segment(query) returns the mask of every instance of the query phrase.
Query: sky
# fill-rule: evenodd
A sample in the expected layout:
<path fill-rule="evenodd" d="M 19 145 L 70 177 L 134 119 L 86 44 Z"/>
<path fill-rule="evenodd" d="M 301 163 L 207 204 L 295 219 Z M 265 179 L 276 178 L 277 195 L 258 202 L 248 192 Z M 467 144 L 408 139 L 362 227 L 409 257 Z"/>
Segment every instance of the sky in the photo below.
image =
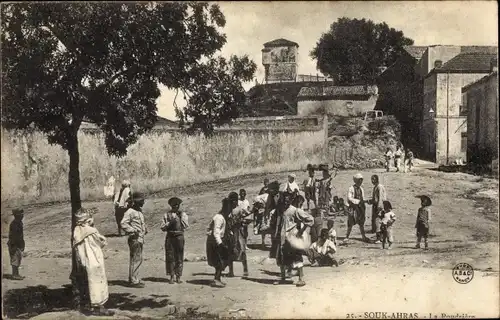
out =
<path fill-rule="evenodd" d="M 282 38 L 299 43 L 298 74 L 317 74 L 315 61 L 310 58 L 309 54 L 322 34 L 328 31 L 331 24 L 341 17 L 370 19 L 377 23 L 386 22 L 390 27 L 403 31 L 404 35 L 414 40 L 414 45 L 498 45 L 498 9 L 496 1 L 335 1 L 304 2 L 300 1 L 251 1 L 245 2 L 219 2 L 220 7 L 226 18 L 226 25 L 223 31 L 227 37 L 227 42 L 219 54 L 228 58 L 231 54 L 242 55 L 247 54 L 258 66 L 256 78 L 259 82 L 263 81 L 264 71 L 261 61 L 261 51 L 264 43 L 275 39 Z M 161 95 L 157 102 L 159 116 L 174 120 L 176 119 L 173 104 L 175 93 L 160 85 Z M 176 100 L 177 106 L 182 107 L 183 100 L 180 95 Z M 243 84 L 246 90 L 254 85 L 254 82 Z"/>

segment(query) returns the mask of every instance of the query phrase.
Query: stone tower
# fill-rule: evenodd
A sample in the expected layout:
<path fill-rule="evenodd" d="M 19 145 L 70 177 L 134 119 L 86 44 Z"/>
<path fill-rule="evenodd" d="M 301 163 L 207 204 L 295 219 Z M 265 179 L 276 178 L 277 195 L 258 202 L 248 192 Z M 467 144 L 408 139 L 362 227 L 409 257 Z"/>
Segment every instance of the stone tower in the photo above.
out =
<path fill-rule="evenodd" d="M 284 82 L 292 82 L 296 81 L 297 73 L 298 49 L 299 45 L 295 42 L 284 39 L 277 39 L 263 44 L 265 45 L 262 51 L 262 60 L 265 70 L 265 83 Z"/>

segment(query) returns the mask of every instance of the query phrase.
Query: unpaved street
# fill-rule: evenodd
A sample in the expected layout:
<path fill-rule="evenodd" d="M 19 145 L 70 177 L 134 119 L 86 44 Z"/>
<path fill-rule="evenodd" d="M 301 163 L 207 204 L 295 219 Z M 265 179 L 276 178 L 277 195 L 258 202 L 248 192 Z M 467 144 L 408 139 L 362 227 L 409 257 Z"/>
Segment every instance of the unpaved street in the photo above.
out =
<path fill-rule="evenodd" d="M 430 312 L 438 313 L 453 310 L 457 313 L 467 313 L 477 317 L 498 315 L 498 212 L 494 198 L 498 199 L 498 182 L 458 173 L 443 173 L 421 168 L 414 173 L 406 174 L 376 170 L 363 172 L 365 192 L 371 195 L 370 174 L 378 173 L 387 190 L 397 216 L 394 250 L 380 250 L 380 245 L 361 243 L 358 228 L 353 228 L 352 241 L 348 246 L 340 246 L 336 257 L 343 262 L 338 268 L 305 268 L 306 286 L 300 289 L 292 285 L 272 286 L 279 270 L 274 261 L 266 258 L 268 252 L 259 248 L 260 236 L 251 236 L 249 258 L 250 275 L 248 279 L 235 278 L 223 280 L 229 284 L 223 289 L 214 289 L 208 286 L 214 271 L 203 261 L 205 254 L 205 230 L 209 220 L 219 208 L 221 199 L 231 191 L 246 188 L 250 201 L 260 188 L 263 176 L 253 176 L 163 192 L 150 197 L 145 205 L 146 221 L 150 232 L 146 237 L 144 261 L 140 271 L 147 288 L 135 289 L 126 287 L 128 272 L 128 250 L 126 238 L 114 237 L 116 228 L 111 202 L 85 203 L 86 207 L 99 207 L 99 214 L 95 217 L 97 228 L 108 237 L 109 245 L 105 248 L 106 266 L 110 289 L 109 307 L 120 311 L 116 317 L 128 317 L 130 311 L 145 317 L 161 318 L 176 311 L 198 312 L 226 316 L 317 318 L 346 317 L 353 312 L 356 317 L 365 317 L 364 312 L 385 312 L 418 313 L 419 317 L 428 317 Z M 4 306 L 9 316 L 27 316 L 46 311 L 63 310 L 68 299 L 68 290 L 62 286 L 69 284 L 69 204 L 26 208 L 25 220 L 26 255 L 21 271 L 27 278 L 23 281 L 4 280 L 3 284 Z M 164 236 L 159 227 L 163 213 L 168 209 L 167 199 L 175 194 L 184 200 L 183 207 L 189 215 L 191 228 L 186 233 L 185 259 L 183 284 L 170 285 L 166 283 L 163 246 Z M 419 201 L 415 196 L 424 193 L 433 197 L 430 246 L 428 251 L 413 249 L 415 238 L 414 224 Z M 466 262 L 472 265 L 475 271 L 474 279 L 468 284 L 459 284 L 453 280 L 451 270 L 458 262 Z M 334 180 L 337 195 L 344 197 L 355 171 L 342 171 Z M 346 218 L 341 216 L 336 219 L 337 234 L 341 240 L 346 233 Z M 2 249 L 3 273 L 10 274 L 7 251 Z M 304 172 L 297 172 L 299 183 L 307 176 Z M 267 176 L 284 180 L 286 173 Z M 237 262 L 235 270 L 237 277 L 243 270 Z M 2 221 L 8 218 L 8 212 L 2 209 Z M 1 240 L 5 249 L 6 239 Z"/>

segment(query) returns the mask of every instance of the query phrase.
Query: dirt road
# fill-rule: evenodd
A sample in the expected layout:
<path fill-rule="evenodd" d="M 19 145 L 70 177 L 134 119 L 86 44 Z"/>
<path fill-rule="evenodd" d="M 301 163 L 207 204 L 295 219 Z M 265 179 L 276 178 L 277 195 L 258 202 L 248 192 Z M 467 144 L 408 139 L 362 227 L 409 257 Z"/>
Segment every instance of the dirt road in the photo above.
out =
<path fill-rule="evenodd" d="M 194 313 L 241 317 L 290 317 L 297 318 L 346 317 L 352 313 L 358 318 L 375 316 L 363 312 L 385 312 L 418 313 L 419 317 L 428 317 L 429 311 L 439 316 L 441 312 L 466 313 L 475 316 L 498 316 L 498 200 L 498 181 L 456 173 L 443 173 L 425 169 L 410 173 L 386 173 L 381 170 L 365 171 L 365 191 L 371 195 L 370 174 L 377 173 L 386 187 L 397 217 L 395 228 L 395 245 L 393 251 L 381 250 L 380 245 L 361 243 L 358 229 L 354 228 L 351 244 L 340 247 L 337 257 L 344 262 L 337 268 L 305 268 L 307 286 L 300 288 L 291 285 L 273 286 L 272 282 L 277 276 L 278 268 L 273 260 L 267 259 L 268 252 L 257 247 L 261 237 L 251 235 L 249 256 L 250 274 L 248 279 L 234 278 L 225 280 L 229 284 L 223 289 L 214 289 L 208 286 L 214 271 L 203 261 L 205 254 L 205 229 L 209 220 L 220 207 L 220 200 L 230 192 L 245 188 L 250 199 L 259 191 L 263 177 L 249 177 L 202 185 L 160 193 L 149 198 L 145 206 L 146 220 L 150 232 L 145 239 L 145 261 L 140 271 L 147 288 L 135 289 L 126 287 L 128 267 L 128 250 L 126 238 L 114 237 L 116 227 L 111 202 L 85 203 L 86 207 L 97 207 L 96 226 L 104 234 L 109 236 L 109 244 L 105 249 L 106 265 L 110 288 L 109 306 L 119 311 L 118 317 L 130 318 L 130 311 L 145 318 L 163 318 L 175 312 L 186 312 L 192 317 Z M 23 281 L 4 280 L 3 285 L 5 311 L 9 317 L 26 317 L 43 312 L 64 310 L 69 294 L 68 289 L 62 286 L 69 284 L 69 204 L 26 208 L 25 220 L 26 254 L 21 271 L 27 278 Z M 170 285 L 165 282 L 164 255 L 163 247 L 164 235 L 159 228 L 163 214 L 168 208 L 168 197 L 178 195 L 184 200 L 183 207 L 189 215 L 191 228 L 186 234 L 186 258 L 183 285 Z M 415 238 L 414 224 L 419 201 L 415 196 L 424 193 L 433 196 L 430 249 L 426 251 L 413 249 Z M 474 266 L 475 276 L 469 284 L 459 284 L 453 280 L 451 269 L 459 262 L 466 262 Z M 336 193 L 344 198 L 355 171 L 343 171 L 334 179 Z M 337 234 L 342 238 L 346 230 L 346 218 L 338 217 L 336 221 Z M 8 253 L 2 249 L 3 273 L 9 275 Z M 287 174 L 268 175 L 283 180 Z M 7 219 L 8 213 L 2 209 L 2 222 Z M 299 183 L 306 175 L 302 172 L 298 172 Z M 237 265 L 235 273 L 241 275 L 241 265 Z M 6 238 L 1 244 L 5 248 Z"/>

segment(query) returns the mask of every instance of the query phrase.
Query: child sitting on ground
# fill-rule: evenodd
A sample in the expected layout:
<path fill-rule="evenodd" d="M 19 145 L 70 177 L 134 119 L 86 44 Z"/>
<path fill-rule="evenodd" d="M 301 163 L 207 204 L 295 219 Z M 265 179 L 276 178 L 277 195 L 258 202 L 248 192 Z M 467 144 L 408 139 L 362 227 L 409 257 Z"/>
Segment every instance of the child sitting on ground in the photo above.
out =
<path fill-rule="evenodd" d="M 330 240 L 334 242 L 335 245 L 337 245 L 337 236 L 336 231 L 334 227 L 334 220 L 332 219 L 333 220 L 328 220 L 327 222 L 328 236 Z"/>
<path fill-rule="evenodd" d="M 388 242 L 388 250 L 392 249 L 392 243 L 394 242 L 392 230 L 392 226 L 396 219 L 395 215 L 392 210 L 392 204 L 388 201 L 383 201 L 383 206 L 384 208 L 383 213 L 383 217 L 381 221 L 381 225 L 380 227 L 382 239 L 382 249 L 385 249 L 386 242 Z"/>
<path fill-rule="evenodd" d="M 344 199 L 343 198 L 339 198 L 338 201 L 338 210 L 337 215 L 345 215 L 346 213 L 346 207 L 344 201 Z"/>
<path fill-rule="evenodd" d="M 307 255 L 313 267 L 318 266 L 339 266 L 333 255 L 336 251 L 336 247 L 334 242 L 329 239 L 329 233 L 328 229 L 322 229 L 321 231 L 319 240 L 313 243 L 307 251 Z"/>

